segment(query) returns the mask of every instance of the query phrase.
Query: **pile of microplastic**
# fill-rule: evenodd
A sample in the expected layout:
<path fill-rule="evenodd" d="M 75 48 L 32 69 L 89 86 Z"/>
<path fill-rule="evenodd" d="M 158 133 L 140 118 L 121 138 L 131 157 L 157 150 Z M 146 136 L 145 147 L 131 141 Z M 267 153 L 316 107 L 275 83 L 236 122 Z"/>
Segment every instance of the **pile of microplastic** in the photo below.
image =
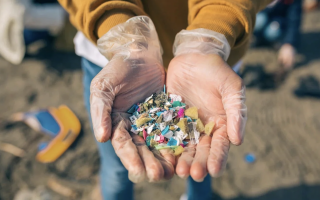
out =
<path fill-rule="evenodd" d="M 181 102 L 182 100 L 181 96 L 172 94 L 168 95 L 163 92 L 153 94 L 142 103 L 134 104 L 127 112 L 131 114 L 130 120 L 132 123 L 132 127 L 131 132 L 140 136 L 145 140 L 147 146 L 151 149 L 156 149 L 158 150 L 168 148 L 172 149 L 174 151 L 174 155 L 179 155 L 184 151 L 184 147 L 190 142 L 192 144 L 197 144 L 201 133 L 211 134 L 215 124 L 210 122 L 204 126 L 198 115 L 198 109 L 195 107 L 191 107 L 187 109 L 185 104 Z"/>

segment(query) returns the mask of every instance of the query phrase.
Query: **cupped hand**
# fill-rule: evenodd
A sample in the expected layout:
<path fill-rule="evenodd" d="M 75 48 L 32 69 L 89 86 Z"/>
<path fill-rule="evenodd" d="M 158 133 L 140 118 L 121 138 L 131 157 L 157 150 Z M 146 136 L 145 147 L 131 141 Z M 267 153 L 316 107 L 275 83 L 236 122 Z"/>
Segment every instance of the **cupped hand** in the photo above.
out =
<path fill-rule="evenodd" d="M 165 149 L 159 151 L 150 151 L 141 137 L 130 132 L 131 128 L 131 124 L 127 111 L 132 105 L 145 100 L 149 96 L 158 91 L 162 90 L 165 78 L 165 73 L 162 65 L 161 50 L 157 34 L 154 26 L 150 18 L 145 16 L 138 16 L 129 19 L 127 22 L 118 25 L 114 27 L 101 38 L 98 41 L 98 46 L 101 53 L 107 57 L 110 61 L 91 82 L 90 90 L 91 94 L 90 99 L 92 122 L 96 139 L 100 142 L 105 142 L 110 139 L 116 153 L 129 173 L 129 179 L 134 182 L 138 182 L 142 181 L 146 178 L 150 181 L 158 181 L 164 179 L 170 179 L 174 173 L 175 158 L 172 151 Z"/>
<path fill-rule="evenodd" d="M 158 181 L 163 179 L 167 179 L 172 177 L 174 173 L 174 156 L 167 150 L 163 150 L 162 152 L 153 154 L 145 144 L 145 141 L 139 136 L 129 132 L 131 128 L 131 123 L 128 119 L 129 115 L 126 112 L 132 105 L 143 100 L 155 92 L 161 90 L 163 86 L 165 76 L 163 68 L 160 64 L 153 59 L 144 56 L 137 56 L 137 58 L 124 60 L 120 59 L 112 59 L 93 80 L 91 84 L 91 94 L 90 99 L 92 120 L 94 131 L 96 138 L 99 142 L 105 142 L 110 139 L 116 153 L 129 173 L 129 179 L 134 182 L 138 182 L 142 181 L 146 178 L 150 181 Z"/>
<path fill-rule="evenodd" d="M 204 124 L 212 121 L 216 123 L 212 136 L 202 135 L 199 142 L 196 146 L 190 144 L 177 160 L 176 171 L 177 175 L 183 178 L 190 176 L 196 181 L 202 181 L 209 171 L 212 177 L 220 176 L 226 165 L 230 142 L 236 145 L 240 145 L 243 141 L 245 124 L 247 117 L 247 109 L 244 103 L 245 99 L 245 88 L 240 77 L 229 67 L 219 55 L 211 54 L 206 54 L 188 53 L 176 56 L 169 65 L 167 76 L 167 87 L 169 93 L 181 95 L 186 104 L 190 106 L 196 106 L 199 110 L 199 115 Z"/>

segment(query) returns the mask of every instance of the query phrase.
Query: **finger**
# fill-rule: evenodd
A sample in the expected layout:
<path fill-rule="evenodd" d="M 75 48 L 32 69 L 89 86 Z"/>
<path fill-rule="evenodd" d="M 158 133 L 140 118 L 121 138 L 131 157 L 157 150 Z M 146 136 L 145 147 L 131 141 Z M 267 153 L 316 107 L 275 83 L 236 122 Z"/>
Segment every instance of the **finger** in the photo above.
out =
<path fill-rule="evenodd" d="M 247 120 L 247 108 L 245 104 L 245 86 L 242 86 L 241 90 L 238 91 L 233 89 L 222 94 L 222 100 L 227 116 L 227 131 L 229 139 L 232 143 L 236 145 L 240 145 L 243 141 L 245 125 Z"/>
<path fill-rule="evenodd" d="M 158 151 L 160 152 L 160 154 L 167 162 L 171 163 L 172 166 L 175 166 L 176 162 L 176 160 L 175 156 L 173 152 L 173 150 L 169 149 L 162 149 Z"/>
<path fill-rule="evenodd" d="M 160 152 L 154 150 L 153 152 L 155 157 L 159 160 L 164 170 L 164 179 L 167 180 L 171 179 L 173 177 L 174 173 L 174 164 L 172 164 L 172 156 L 175 156 L 172 154 L 172 150 L 171 149 L 171 154 L 169 149 L 163 149 L 159 151 Z M 170 154 L 172 155 L 169 155 Z"/>
<path fill-rule="evenodd" d="M 115 95 L 113 92 L 111 85 L 107 83 L 105 79 L 100 78 L 98 76 L 93 79 L 91 84 L 90 91 L 91 92 L 90 97 L 90 108 L 93 128 L 95 136 L 98 142 L 105 142 L 110 139 L 112 128 L 112 122 L 110 114 L 112 110 L 113 102 Z"/>
<path fill-rule="evenodd" d="M 159 161 L 149 149 L 145 144 L 145 142 L 143 138 L 137 135 L 133 134 L 132 135 L 133 141 L 137 148 L 140 156 L 145 167 L 146 173 L 149 181 L 152 182 L 160 181 L 164 176 L 164 170 L 161 163 Z"/>
<path fill-rule="evenodd" d="M 210 153 L 209 154 L 207 166 L 209 172 L 212 177 L 217 177 L 221 175 L 226 166 L 228 154 L 230 146 L 230 142 L 228 138 L 227 132 L 227 128 L 228 127 L 224 126 L 214 132 L 211 143 Z"/>
<path fill-rule="evenodd" d="M 199 143 L 197 145 L 196 149 L 196 153 L 194 159 L 192 163 L 190 172 L 193 179 L 194 180 L 198 182 L 202 182 L 207 174 L 208 173 L 207 168 L 207 163 L 210 149 L 211 137 L 207 135 L 203 135 L 200 139 Z"/>
<path fill-rule="evenodd" d="M 145 179 L 146 173 L 144 164 L 140 157 L 138 150 L 133 142 L 131 137 L 127 130 L 126 129 L 128 128 L 126 123 L 123 119 L 114 127 L 113 131 L 114 130 L 111 140 L 111 142 L 117 155 L 120 159 L 125 168 L 128 170 L 129 175 L 128 175 L 130 180 L 135 183 L 141 182 Z"/>
<path fill-rule="evenodd" d="M 187 147 L 185 147 L 183 152 L 179 158 L 177 160 L 176 173 L 179 177 L 184 179 L 188 177 L 190 175 L 190 171 L 192 163 L 193 160 L 196 152 L 196 146 L 194 145 L 189 144 Z"/>

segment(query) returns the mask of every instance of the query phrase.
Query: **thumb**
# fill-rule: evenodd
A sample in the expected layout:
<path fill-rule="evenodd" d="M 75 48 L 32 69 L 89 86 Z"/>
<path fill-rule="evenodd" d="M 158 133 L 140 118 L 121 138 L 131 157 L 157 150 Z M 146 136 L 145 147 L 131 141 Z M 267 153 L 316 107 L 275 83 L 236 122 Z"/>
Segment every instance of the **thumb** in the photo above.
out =
<path fill-rule="evenodd" d="M 233 85 L 222 92 L 222 101 L 227 117 L 227 132 L 230 142 L 234 144 L 235 145 L 240 145 L 243 141 L 245 125 L 247 120 L 247 108 L 245 104 L 245 86 L 243 86 L 241 79 L 238 77 L 241 80 L 235 85 Z"/>
<path fill-rule="evenodd" d="M 91 84 L 90 91 L 91 92 L 90 97 L 90 109 L 92 121 L 93 128 L 95 136 L 98 142 L 104 142 L 108 141 L 111 135 L 112 128 L 112 124 L 111 115 L 113 103 L 115 96 L 113 88 L 110 83 L 106 79 L 100 78 L 98 76 L 93 79 Z"/>

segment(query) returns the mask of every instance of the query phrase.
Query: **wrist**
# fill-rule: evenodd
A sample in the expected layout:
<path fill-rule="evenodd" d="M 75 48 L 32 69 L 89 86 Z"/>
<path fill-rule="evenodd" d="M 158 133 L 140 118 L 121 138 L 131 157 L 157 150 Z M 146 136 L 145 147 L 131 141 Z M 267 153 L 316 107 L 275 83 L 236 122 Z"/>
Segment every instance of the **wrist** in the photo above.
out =
<path fill-rule="evenodd" d="M 114 56 L 121 57 L 124 59 L 137 55 L 147 54 L 158 59 L 162 62 L 161 53 L 161 48 L 157 33 L 155 29 L 154 25 L 152 21 L 149 17 L 145 16 L 137 16 L 129 19 L 124 23 L 116 25 L 112 28 L 106 33 L 98 40 L 98 48 L 101 54 L 105 56 L 110 61 Z"/>
<path fill-rule="evenodd" d="M 225 36 L 217 32 L 211 30 L 200 28 L 201 29 L 187 30 L 183 30 L 179 32 L 176 36 L 174 43 L 173 50 L 174 55 L 177 56 L 183 54 L 191 53 L 208 54 L 215 54 L 220 56 L 226 61 L 229 56 L 231 48 Z"/>

